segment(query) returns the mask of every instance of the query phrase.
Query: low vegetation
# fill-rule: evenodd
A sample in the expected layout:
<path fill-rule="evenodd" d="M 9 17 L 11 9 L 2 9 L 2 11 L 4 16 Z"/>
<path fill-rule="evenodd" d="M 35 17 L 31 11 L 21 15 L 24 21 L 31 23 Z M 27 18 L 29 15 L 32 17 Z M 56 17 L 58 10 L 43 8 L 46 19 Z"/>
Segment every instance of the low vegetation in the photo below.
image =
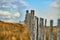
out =
<path fill-rule="evenodd" d="M 4 22 L 0 21 L 0 40 L 30 40 L 30 34 L 29 36 L 28 26 L 27 28 L 26 24 L 22 24 L 24 25 L 17 23 L 12 23 Z M 57 40 L 57 28 L 55 26 L 53 29 L 53 40 Z M 46 27 L 46 40 L 49 40 L 50 28 L 51 27 Z"/>
<path fill-rule="evenodd" d="M 23 25 L 18 23 L 12 23 L 4 22 L 0 21 L 0 40 L 30 40 L 30 36 L 29 33 L 28 28 L 24 23 Z"/>
<path fill-rule="evenodd" d="M 55 26 L 53 29 L 53 40 L 57 40 L 57 28 Z M 46 27 L 46 40 L 49 40 L 50 32 L 50 27 Z"/>

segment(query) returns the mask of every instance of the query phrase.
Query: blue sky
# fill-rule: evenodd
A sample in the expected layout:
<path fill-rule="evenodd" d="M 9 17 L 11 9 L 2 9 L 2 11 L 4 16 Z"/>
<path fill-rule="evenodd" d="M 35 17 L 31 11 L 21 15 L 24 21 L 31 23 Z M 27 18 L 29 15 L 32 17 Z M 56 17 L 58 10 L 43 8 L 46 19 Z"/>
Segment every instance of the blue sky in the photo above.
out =
<path fill-rule="evenodd" d="M 29 5 L 29 7 L 28 7 L 30 10 L 33 9 L 35 10 L 35 15 L 39 17 L 40 18 L 41 17 L 48 20 L 47 26 L 48 24 L 49 26 L 49 22 L 51 19 L 54 20 L 54 25 L 57 25 L 57 20 L 58 16 L 57 11 L 57 4 L 56 0 L 23 0 L 26 1 Z"/>
<path fill-rule="evenodd" d="M 57 14 L 57 8 L 58 6 L 56 0 L 0 0 L 0 20 L 1 20 L 9 22 L 15 22 L 24 21 L 26 12 L 26 10 L 30 10 L 28 11 L 33 10 L 35 10 L 35 16 L 38 16 L 40 18 L 41 17 L 45 19 L 48 19 L 48 26 L 49 24 L 49 20 L 52 19 L 54 20 L 54 25 L 56 25 L 56 23 L 58 15 L 57 16 L 58 12 Z"/>
<path fill-rule="evenodd" d="M 25 1 L 32 7 L 36 9 L 46 10 L 50 9 L 50 4 L 56 0 L 23 0 Z"/>

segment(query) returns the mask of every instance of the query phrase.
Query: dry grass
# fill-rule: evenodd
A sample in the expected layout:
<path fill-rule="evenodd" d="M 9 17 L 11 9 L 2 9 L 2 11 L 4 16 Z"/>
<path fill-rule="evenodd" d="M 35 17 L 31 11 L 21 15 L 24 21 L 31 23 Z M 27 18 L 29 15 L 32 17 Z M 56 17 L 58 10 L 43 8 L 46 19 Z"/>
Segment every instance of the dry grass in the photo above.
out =
<path fill-rule="evenodd" d="M 53 40 L 57 40 L 57 28 L 55 26 L 53 29 Z M 50 30 L 50 28 L 48 27 L 46 27 L 46 40 L 49 40 Z"/>
<path fill-rule="evenodd" d="M 30 34 L 29 36 L 28 26 L 27 28 L 26 24 L 22 24 L 24 25 L 17 23 L 13 23 L 1 22 L 0 20 L 0 40 L 30 40 Z M 55 26 L 53 29 L 53 40 L 57 40 L 57 28 Z M 46 40 L 50 40 L 49 39 L 50 28 L 48 27 L 46 27 Z"/>
<path fill-rule="evenodd" d="M 25 24 L 21 25 L 23 24 L 13 23 L 1 22 L 0 20 L 0 40 L 30 40 L 30 36 L 29 33 L 28 28 Z"/>

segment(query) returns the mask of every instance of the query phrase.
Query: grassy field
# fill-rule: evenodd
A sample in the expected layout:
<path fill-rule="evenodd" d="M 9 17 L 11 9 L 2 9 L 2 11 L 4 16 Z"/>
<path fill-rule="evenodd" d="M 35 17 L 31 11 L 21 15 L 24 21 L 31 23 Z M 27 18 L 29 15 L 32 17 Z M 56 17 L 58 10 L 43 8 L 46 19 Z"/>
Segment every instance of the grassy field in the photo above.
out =
<path fill-rule="evenodd" d="M 55 26 L 53 29 L 53 40 L 57 40 L 57 28 Z M 48 27 L 46 27 L 46 40 L 49 40 L 50 30 L 50 28 Z"/>
<path fill-rule="evenodd" d="M 0 20 L 0 40 L 30 40 L 30 36 L 29 33 L 28 28 L 24 23 L 23 25 L 18 23 L 13 23 L 1 22 Z"/>
<path fill-rule="evenodd" d="M 0 40 L 30 40 L 30 34 L 29 36 L 28 26 L 27 28 L 26 24 L 22 24 L 24 25 L 17 23 L 12 23 L 4 22 L 0 21 Z M 53 40 L 57 40 L 57 28 L 55 26 L 53 29 Z M 48 27 L 46 27 L 46 40 L 49 40 L 50 28 Z"/>

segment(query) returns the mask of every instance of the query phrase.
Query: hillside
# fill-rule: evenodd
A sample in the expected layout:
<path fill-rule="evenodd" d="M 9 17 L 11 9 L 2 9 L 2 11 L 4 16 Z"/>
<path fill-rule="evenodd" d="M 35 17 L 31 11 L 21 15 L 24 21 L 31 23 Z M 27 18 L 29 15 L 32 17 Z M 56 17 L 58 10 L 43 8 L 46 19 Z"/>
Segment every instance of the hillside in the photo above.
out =
<path fill-rule="evenodd" d="M 23 25 L 18 23 L 12 23 L 4 22 L 0 21 L 0 40 L 30 40 L 29 31 L 28 32 L 28 28 L 24 23 Z"/>

